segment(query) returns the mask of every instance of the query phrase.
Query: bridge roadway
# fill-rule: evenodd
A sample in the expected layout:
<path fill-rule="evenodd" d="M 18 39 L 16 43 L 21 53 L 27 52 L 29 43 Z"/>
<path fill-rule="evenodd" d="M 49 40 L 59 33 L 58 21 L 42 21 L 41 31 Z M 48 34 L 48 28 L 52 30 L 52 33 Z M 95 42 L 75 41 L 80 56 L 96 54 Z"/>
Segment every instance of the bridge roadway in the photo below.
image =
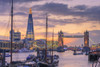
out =
<path fill-rule="evenodd" d="M 69 35 L 71 36 L 63 36 L 63 38 L 83 38 L 85 36 L 83 35 L 71 35 L 73 36 Z"/>

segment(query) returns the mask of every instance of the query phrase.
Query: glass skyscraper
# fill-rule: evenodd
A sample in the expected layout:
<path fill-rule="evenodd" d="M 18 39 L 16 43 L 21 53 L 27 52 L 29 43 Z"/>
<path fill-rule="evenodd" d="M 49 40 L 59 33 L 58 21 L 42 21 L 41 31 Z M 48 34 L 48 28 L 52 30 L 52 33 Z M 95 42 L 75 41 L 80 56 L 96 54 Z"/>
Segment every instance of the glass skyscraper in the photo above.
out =
<path fill-rule="evenodd" d="M 29 12 L 29 14 L 27 27 L 26 38 L 28 43 L 33 43 L 34 39 L 34 28 L 32 15 L 32 9 L 30 7 Z"/>

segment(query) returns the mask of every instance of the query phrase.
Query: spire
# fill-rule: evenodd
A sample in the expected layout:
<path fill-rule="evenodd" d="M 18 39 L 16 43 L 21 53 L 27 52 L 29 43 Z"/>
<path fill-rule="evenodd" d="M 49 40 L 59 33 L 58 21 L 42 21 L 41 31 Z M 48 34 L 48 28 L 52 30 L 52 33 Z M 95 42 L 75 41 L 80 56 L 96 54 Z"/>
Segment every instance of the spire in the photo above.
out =
<path fill-rule="evenodd" d="M 29 9 L 29 14 L 32 14 L 32 8 Z"/>

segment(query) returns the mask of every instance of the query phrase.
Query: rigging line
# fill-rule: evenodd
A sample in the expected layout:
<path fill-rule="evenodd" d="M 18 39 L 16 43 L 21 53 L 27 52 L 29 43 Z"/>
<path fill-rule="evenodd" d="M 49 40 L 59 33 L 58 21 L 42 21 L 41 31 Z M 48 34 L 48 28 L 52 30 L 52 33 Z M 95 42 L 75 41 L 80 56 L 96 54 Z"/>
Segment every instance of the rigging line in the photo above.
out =
<path fill-rule="evenodd" d="M 15 19 L 13 22 L 13 29 L 14 29 L 18 30 L 15 22 L 17 21 Z M 15 16 L 14 14 L 13 16 Z"/>
<path fill-rule="evenodd" d="M 14 20 L 13 23 L 13 31 L 15 28 L 18 32 L 19 29 L 17 27 L 15 21 L 17 20 Z M 13 16 L 15 16 L 14 14 Z M 10 3 L 10 2 L 9 1 L 9 3 Z M 14 10 L 14 9 L 13 8 L 13 10 Z M 10 15 L 11 15 L 11 14 L 10 13 Z"/>
<path fill-rule="evenodd" d="M 0 30 L 2 33 L 4 29 L 5 31 L 6 27 L 5 23 L 1 26 L 4 28 Z M 9 20 L 8 21 L 9 23 Z M 4 34 L 3 33 L 3 35 L 4 35 Z"/>
<path fill-rule="evenodd" d="M 14 22 L 13 23 L 13 28 L 16 29 L 16 26 Z M 16 21 L 15 19 L 14 21 Z"/>
<path fill-rule="evenodd" d="M 4 26 L 6 31 L 5 32 L 3 35 L 6 36 L 8 31 L 9 31 L 9 27 L 10 21 L 10 12 L 8 13 L 9 19 L 7 23 L 7 27 L 6 25 Z M 10 0 L 9 2 L 8 4 L 11 5 L 9 4 L 10 2 Z M 8 35 L 7 38 L 8 40 Z M 5 28 L 5 26 L 6 26 L 6 27 Z"/>
<path fill-rule="evenodd" d="M 9 19 L 7 23 L 6 30 L 4 34 L 4 36 L 6 36 L 8 31 L 11 29 L 9 29 L 10 21 L 10 12 L 9 14 Z M 8 35 L 7 38 L 8 40 Z"/>
<path fill-rule="evenodd" d="M 19 31 L 19 29 L 16 24 L 15 22 L 17 21 L 15 19 L 14 22 L 15 20 L 14 25 L 14 29 L 18 31 Z"/>

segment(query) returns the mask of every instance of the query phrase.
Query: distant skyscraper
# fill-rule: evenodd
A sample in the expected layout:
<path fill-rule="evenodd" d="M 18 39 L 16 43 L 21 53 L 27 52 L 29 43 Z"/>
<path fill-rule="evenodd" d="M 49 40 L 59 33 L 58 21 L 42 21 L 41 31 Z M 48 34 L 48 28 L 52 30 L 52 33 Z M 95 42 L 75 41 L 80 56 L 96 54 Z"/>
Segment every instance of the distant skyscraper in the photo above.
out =
<path fill-rule="evenodd" d="M 19 32 L 15 32 L 13 29 L 13 41 L 20 41 L 21 39 L 21 33 Z M 10 32 L 10 41 L 11 39 L 11 30 Z"/>
<path fill-rule="evenodd" d="M 34 40 L 34 31 L 33 22 L 32 13 L 32 9 L 30 7 L 29 12 L 28 23 L 27 28 L 26 37 L 27 41 L 32 43 Z"/>

